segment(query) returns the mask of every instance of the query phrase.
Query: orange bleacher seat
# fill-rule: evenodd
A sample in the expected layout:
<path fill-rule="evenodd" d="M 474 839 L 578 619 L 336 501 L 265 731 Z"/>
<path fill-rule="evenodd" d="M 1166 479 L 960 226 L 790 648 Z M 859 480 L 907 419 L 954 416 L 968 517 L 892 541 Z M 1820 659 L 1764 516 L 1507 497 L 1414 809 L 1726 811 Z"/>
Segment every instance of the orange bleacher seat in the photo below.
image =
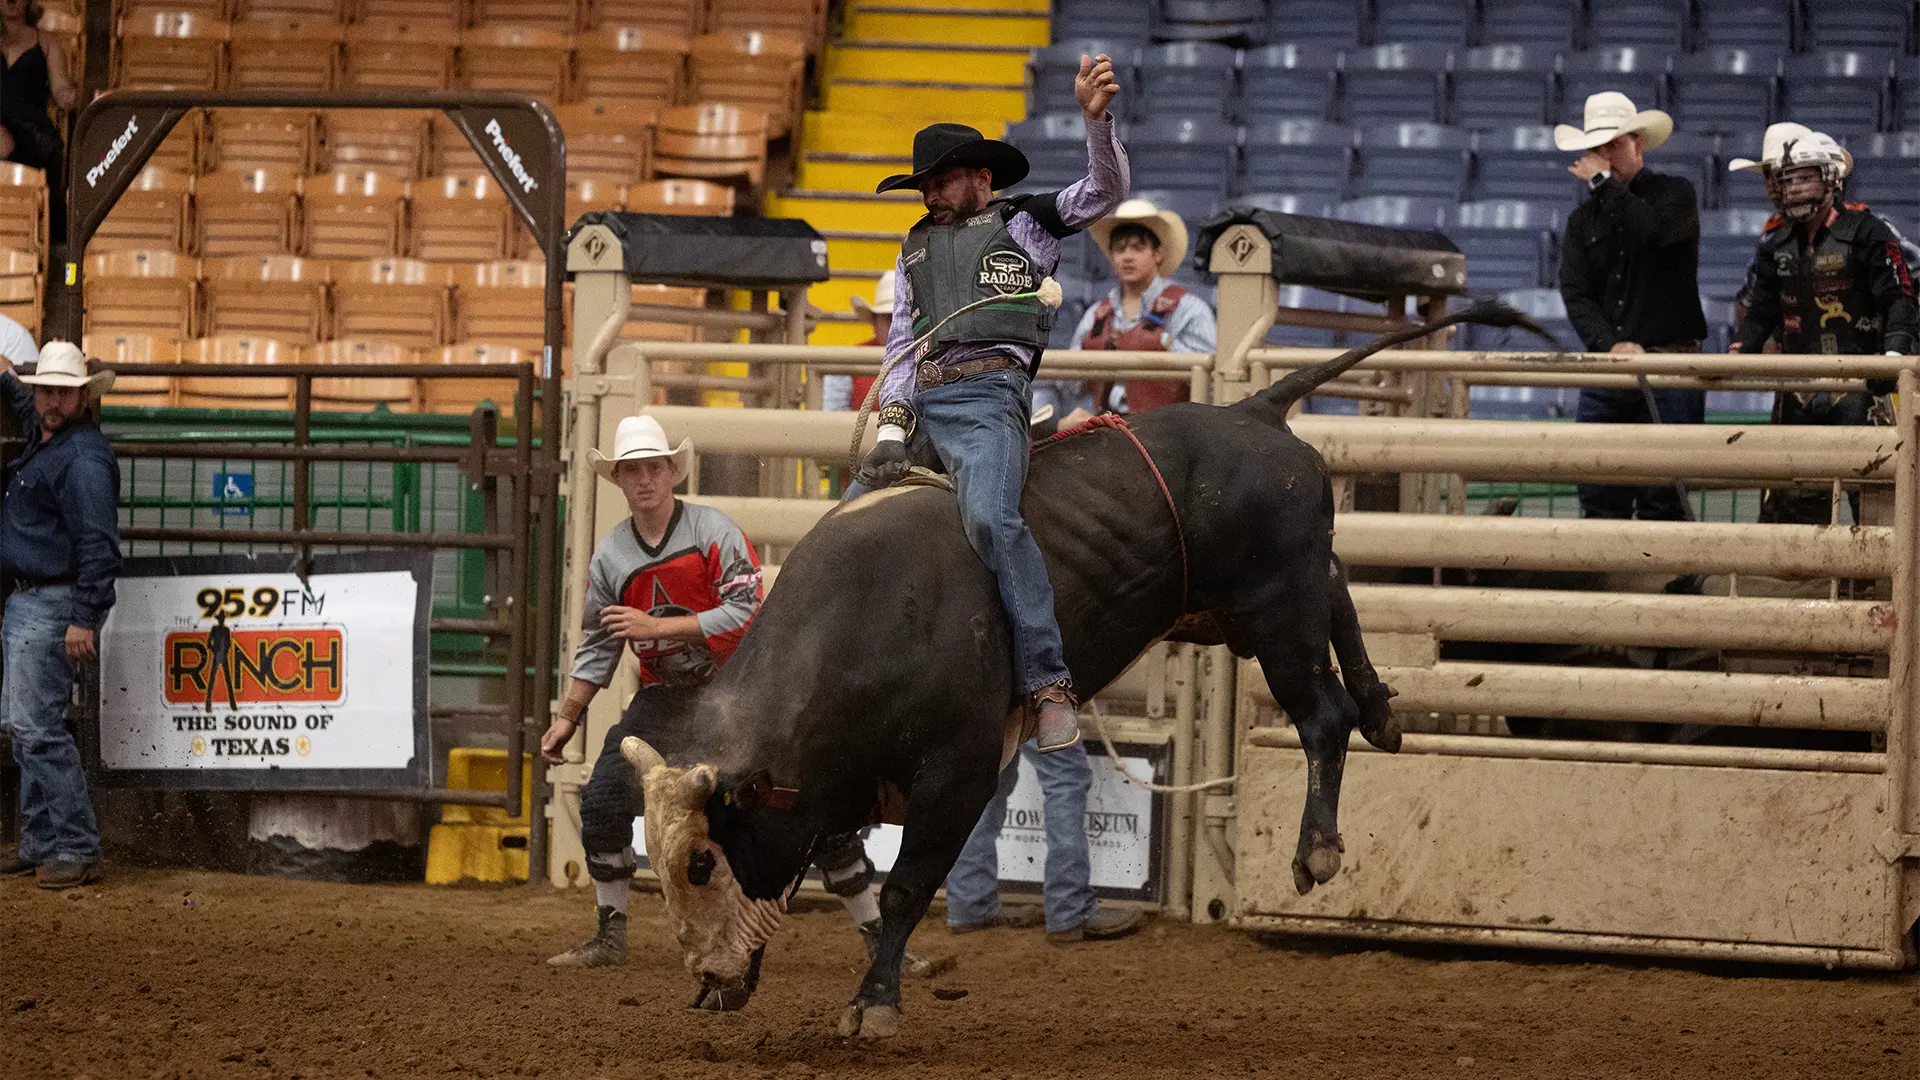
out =
<path fill-rule="evenodd" d="M 119 88 L 217 89 L 224 85 L 229 26 L 217 18 L 189 11 L 171 10 L 143 14 L 129 13 L 122 20 L 116 60 L 117 75 L 114 85 Z"/>
<path fill-rule="evenodd" d="M 0 162 L 0 247 L 36 252 L 45 252 L 47 245 L 47 193 L 45 177 L 41 170 L 15 163 Z"/>
<path fill-rule="evenodd" d="M 442 26 L 451 30 L 468 24 L 468 6 L 465 0 L 348 0 L 352 8 L 352 20 L 359 23 L 394 22 Z"/>
<path fill-rule="evenodd" d="M 41 280 L 36 276 L 0 277 L 0 314 L 11 318 L 37 337 L 43 313 L 42 304 L 43 289 Z"/>
<path fill-rule="evenodd" d="M 517 346 L 537 352 L 544 344 L 544 304 L 545 264 L 537 261 L 506 260 L 457 268 L 454 295 L 454 339 L 458 342 L 484 342 Z"/>
<path fill-rule="evenodd" d="M 178 383 L 170 376 L 132 375 L 123 372 L 128 363 L 177 363 L 180 358 L 180 341 L 138 332 L 98 333 L 89 331 L 83 338 L 82 347 L 88 356 L 97 358 L 118 373 L 111 389 L 104 397 L 105 404 L 120 406 L 169 406 L 175 404 Z"/>
<path fill-rule="evenodd" d="M 685 36 L 660 30 L 621 25 L 583 32 L 577 38 L 576 64 L 581 100 L 592 102 L 615 100 L 670 105 L 678 101 L 682 92 L 689 41 Z"/>
<path fill-rule="evenodd" d="M 191 191 L 194 181 L 189 175 L 149 166 L 143 168 L 112 208 L 91 241 L 90 248 L 98 250 L 134 249 L 186 251 L 191 237 Z"/>
<path fill-rule="evenodd" d="M 332 90 L 338 85 L 344 32 L 339 22 L 310 19 L 285 19 L 237 22 L 230 30 L 229 88 L 237 90 L 274 89 Z"/>
<path fill-rule="evenodd" d="M 283 170 L 254 169 L 250 171 L 211 173 L 198 179 L 195 186 L 195 251 L 205 257 L 286 254 L 296 251 L 298 210 L 301 177 Z"/>
<path fill-rule="evenodd" d="M 265 255 L 210 259 L 203 264 L 204 330 L 208 336 L 268 337 L 293 344 L 309 345 L 322 338 L 325 324 L 326 281 L 330 267 L 323 262 L 282 255 Z"/>
<path fill-rule="evenodd" d="M 372 340 L 392 342 L 410 348 L 437 347 L 448 342 L 451 316 L 451 268 L 414 259 L 393 258 L 338 264 L 334 267 L 332 337 L 343 340 Z"/>
<path fill-rule="evenodd" d="M 162 15 L 185 13 L 210 22 L 225 21 L 229 0 L 123 0 L 114 6 L 115 13 L 125 19 L 150 19 Z"/>
<path fill-rule="evenodd" d="M 444 112 L 435 112 L 430 119 L 426 165 L 428 175 L 435 176 L 486 172 L 486 167 L 465 136 Z"/>
<path fill-rule="evenodd" d="M 266 169 L 301 175 L 310 171 L 315 157 L 316 123 L 314 114 L 303 110 L 263 109 L 242 109 L 213 112 L 208 120 L 209 138 L 203 160 L 207 171 L 233 172 Z"/>
<path fill-rule="evenodd" d="M 708 216 L 730 216 L 733 212 L 735 196 L 732 188 L 697 179 L 665 179 L 632 186 L 627 193 L 627 209 L 632 212 Z"/>
<path fill-rule="evenodd" d="M 566 219 L 568 223 L 576 222 L 582 214 L 592 211 L 617 210 L 624 209 L 626 189 L 624 185 L 608 184 L 590 177 L 575 177 L 570 172 L 568 180 Z"/>
<path fill-rule="evenodd" d="M 708 291 L 700 288 L 651 284 L 637 284 L 632 287 L 632 302 L 635 307 L 705 308 L 707 304 Z M 686 323 L 650 320 L 645 318 L 632 318 L 623 330 L 624 336 L 648 340 L 687 341 L 696 340 L 698 328 Z"/>
<path fill-rule="evenodd" d="M 378 172 L 400 180 L 412 180 L 421 177 L 425 165 L 430 115 L 441 115 L 422 111 L 369 109 L 336 109 L 323 113 L 321 119 L 321 153 L 319 162 L 334 171 Z"/>
<path fill-rule="evenodd" d="M 191 109 L 184 113 L 167 136 L 149 157 L 145 165 L 168 172 L 191 176 L 203 171 L 202 161 L 206 139 L 206 111 L 201 109 Z"/>
<path fill-rule="evenodd" d="M 179 402 L 182 406 L 212 408 L 290 409 L 293 403 L 294 380 L 290 378 L 184 377 L 179 378 Z M 268 337 L 209 337 L 190 342 L 183 349 L 183 360 L 194 363 L 269 365 L 299 363 L 305 359 L 305 350 L 298 346 Z"/>
<path fill-rule="evenodd" d="M 504 25 L 531 27 L 571 34 L 582 25 L 583 0 L 472 0 L 472 22 L 477 26 Z"/>
<path fill-rule="evenodd" d="M 568 34 L 540 28 L 502 25 L 474 27 L 463 32 L 460 37 L 458 86 L 469 89 L 524 92 L 552 104 L 572 99 L 571 39 Z"/>
<path fill-rule="evenodd" d="M 512 210 L 488 174 L 455 174 L 415 184 L 412 189 L 408 254 L 415 258 L 445 262 L 482 262 L 510 257 L 512 240 Z"/>
<path fill-rule="evenodd" d="M 393 412 L 416 412 L 418 391 L 416 380 L 402 377 L 382 377 L 344 376 L 339 378 L 315 378 L 311 387 L 315 407 L 362 408 L 383 405 Z M 325 342 L 315 347 L 313 357 L 314 363 L 336 365 L 349 370 L 355 365 L 376 364 L 409 364 L 419 362 L 412 350 L 388 341 L 342 341 Z"/>
<path fill-rule="evenodd" d="M 346 22 L 350 0 L 233 0 L 232 17 L 235 21 L 296 19 L 308 21 L 342 23 Z"/>
<path fill-rule="evenodd" d="M 767 117 L 758 111 L 718 103 L 665 110 L 655 131 L 653 168 L 656 175 L 704 178 L 742 177 L 755 189 L 763 182 L 766 167 L 768 132 Z"/>
<path fill-rule="evenodd" d="M 654 115 L 651 107 L 618 101 L 600 101 L 555 107 L 554 111 L 566 139 L 568 177 L 592 178 L 607 184 L 627 184 L 648 179 L 651 131 Z"/>
<path fill-rule="evenodd" d="M 502 416 L 512 415 L 518 382 L 511 377 L 497 379 L 475 378 L 423 378 L 420 383 L 423 406 L 427 411 L 441 413 L 469 413 L 483 400 L 490 400 L 499 405 Z M 539 348 L 527 352 L 515 346 L 481 342 L 474 342 L 445 347 L 422 357 L 423 361 L 450 364 L 513 364 L 538 361 Z"/>
<path fill-rule="evenodd" d="M 702 35 L 691 42 L 689 59 L 690 97 L 696 102 L 720 102 L 766 111 L 770 137 L 786 136 L 797 116 L 801 101 L 801 83 L 807 51 L 803 40 L 754 31 Z"/>
<path fill-rule="evenodd" d="M 454 49 L 458 38 L 451 26 L 432 22 L 363 22 L 349 27 L 346 33 L 345 62 L 341 86 L 349 90 L 391 89 L 438 90 L 451 86 L 454 68 Z"/>
<path fill-rule="evenodd" d="M 755 30 L 784 35 L 805 42 L 810 51 L 818 52 L 824 43 L 827 11 L 826 0 L 711 0 L 706 27 L 710 32 L 743 31 Z"/>
<path fill-rule="evenodd" d="M 302 249 L 308 257 L 333 260 L 389 258 L 398 255 L 403 244 L 407 183 L 372 171 L 340 171 L 307 178 L 303 187 L 302 220 L 305 236 Z"/>
<path fill-rule="evenodd" d="M 690 37 L 699 33 L 704 29 L 708 0 L 589 0 L 589 26 L 594 27 L 634 27 Z"/>
<path fill-rule="evenodd" d="M 40 33 L 55 40 L 64 50 L 64 56 L 68 65 L 68 74 L 75 86 L 84 85 L 84 19 L 76 12 L 52 8 L 44 10 L 36 26 Z"/>
<path fill-rule="evenodd" d="M 97 334 L 136 332 L 175 343 L 198 335 L 199 286 L 195 261 L 170 250 L 121 250 L 89 255 L 84 282 L 86 331 Z"/>

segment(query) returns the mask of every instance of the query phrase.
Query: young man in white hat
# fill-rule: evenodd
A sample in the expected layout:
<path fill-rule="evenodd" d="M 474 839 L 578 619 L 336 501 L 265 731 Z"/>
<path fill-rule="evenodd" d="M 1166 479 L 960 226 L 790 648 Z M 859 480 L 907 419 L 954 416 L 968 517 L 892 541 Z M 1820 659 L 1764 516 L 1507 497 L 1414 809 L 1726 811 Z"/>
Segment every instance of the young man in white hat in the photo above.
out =
<path fill-rule="evenodd" d="M 1169 280 L 1186 255 L 1188 232 L 1182 218 L 1143 199 L 1130 199 L 1089 229 L 1089 235 L 1111 261 L 1117 282 L 1106 297 L 1085 312 L 1074 332 L 1071 349 L 1212 353 L 1215 347 L 1216 329 L 1214 313 L 1204 299 Z M 1124 383 L 1125 411 L 1136 415 L 1168 403 L 1190 400 L 1187 382 L 1131 380 Z"/>
<path fill-rule="evenodd" d="M 1829 136 L 1797 125 L 1774 125 L 1766 132 L 1761 160 L 1735 159 L 1730 170 L 1761 172 L 1778 213 L 1761 237 L 1740 298 L 1743 312 L 1730 350 L 1759 353 L 1776 334 L 1784 352 L 1799 354 L 1909 354 L 1920 334 L 1920 309 L 1908 268 L 1904 241 L 1897 229 L 1864 204 L 1843 202 L 1842 185 L 1852 166 L 1852 156 Z M 1870 393 L 1776 393 L 1773 422 L 1779 424 L 1862 425 L 1869 423 L 1874 394 L 1890 393 L 1890 381 L 1869 383 Z M 1768 490 L 1763 500 L 1760 521 L 1831 525 L 1832 503 L 1826 492 Z M 1850 495 L 1857 521 L 1858 494 Z"/>
<path fill-rule="evenodd" d="M 1554 130 L 1557 148 L 1581 154 L 1568 170 L 1587 185 L 1587 196 L 1569 216 L 1564 237 L 1560 285 L 1569 320 L 1590 352 L 1698 352 L 1707 330 L 1698 294 L 1699 213 L 1695 188 L 1685 179 L 1644 169 L 1642 156 L 1663 144 L 1672 132 L 1672 118 L 1658 110 L 1639 110 L 1623 93 L 1603 92 L 1587 98 L 1582 128 L 1560 125 Z M 1704 391 L 1656 390 L 1657 417 L 1649 413 L 1644 395 L 1637 389 L 1582 389 L 1576 418 L 1583 422 L 1704 423 Z M 1684 521 L 1687 512 L 1673 486 L 1634 487 L 1582 484 L 1578 489 L 1583 517 Z"/>
<path fill-rule="evenodd" d="M 871 337 L 860 344 L 864 346 L 884 346 L 890 334 L 894 310 L 896 273 L 889 269 L 877 280 L 873 301 L 857 295 L 850 300 L 854 313 L 868 320 L 872 331 Z M 823 380 L 822 408 L 827 411 L 852 411 L 860 408 L 874 380 L 872 376 L 827 375 Z"/>
<path fill-rule="evenodd" d="M 117 517 L 119 471 L 111 446 L 92 418 L 94 403 L 113 383 L 112 371 L 91 371 L 82 350 L 68 342 L 52 341 L 43 348 L 34 374 L 21 376 L 0 356 L 0 387 L 20 426 L 25 449 L 5 467 L 6 499 L 0 510 L 0 573 L 9 589 L 0 635 L 4 641 L 4 681 L 0 681 L 0 726 L 7 728 L 20 774 L 18 851 L 0 864 L 0 874 L 34 873 L 41 888 L 62 889 L 84 884 L 96 875 L 100 856 L 99 834 L 78 752 L 65 724 L 76 663 L 91 663 L 98 656 L 98 634 L 115 599 L 115 580 L 121 566 Z"/>

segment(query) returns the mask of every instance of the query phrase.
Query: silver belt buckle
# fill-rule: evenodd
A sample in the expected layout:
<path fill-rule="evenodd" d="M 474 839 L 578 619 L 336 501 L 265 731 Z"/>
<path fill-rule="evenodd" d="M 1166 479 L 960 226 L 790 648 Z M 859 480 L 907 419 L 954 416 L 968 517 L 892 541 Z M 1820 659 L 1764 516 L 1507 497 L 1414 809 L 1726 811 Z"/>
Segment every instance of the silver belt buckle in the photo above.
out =
<path fill-rule="evenodd" d="M 944 382 L 944 373 L 940 365 L 931 361 L 922 360 L 918 368 L 918 384 L 923 389 L 941 386 Z"/>

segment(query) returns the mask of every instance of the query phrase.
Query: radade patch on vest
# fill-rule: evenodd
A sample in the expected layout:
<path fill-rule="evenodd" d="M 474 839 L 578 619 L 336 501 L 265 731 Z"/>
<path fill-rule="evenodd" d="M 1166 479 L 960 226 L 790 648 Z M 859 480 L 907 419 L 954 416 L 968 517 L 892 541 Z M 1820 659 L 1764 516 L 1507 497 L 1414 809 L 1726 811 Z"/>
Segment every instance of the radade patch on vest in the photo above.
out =
<path fill-rule="evenodd" d="M 977 281 L 978 285 L 1005 295 L 1032 290 L 1037 286 L 1033 279 L 1030 260 L 1023 254 L 1003 249 L 986 253 L 981 260 Z"/>

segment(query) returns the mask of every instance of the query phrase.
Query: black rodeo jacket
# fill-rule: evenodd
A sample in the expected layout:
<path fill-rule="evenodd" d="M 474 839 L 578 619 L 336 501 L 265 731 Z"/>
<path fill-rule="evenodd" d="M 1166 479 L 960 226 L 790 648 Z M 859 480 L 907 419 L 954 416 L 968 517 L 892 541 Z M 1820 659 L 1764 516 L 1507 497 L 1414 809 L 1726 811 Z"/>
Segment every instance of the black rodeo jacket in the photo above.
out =
<path fill-rule="evenodd" d="M 1876 354 L 1890 351 L 1912 354 L 1920 328 L 1920 313 L 1900 234 L 1891 224 L 1860 203 L 1847 203 L 1834 210 L 1809 244 L 1802 230 L 1780 218 L 1772 219 L 1760 240 L 1740 299 L 1745 311 L 1734 338 L 1742 352 L 1758 352 L 1777 329 L 1784 352 L 1811 354 Z"/>

